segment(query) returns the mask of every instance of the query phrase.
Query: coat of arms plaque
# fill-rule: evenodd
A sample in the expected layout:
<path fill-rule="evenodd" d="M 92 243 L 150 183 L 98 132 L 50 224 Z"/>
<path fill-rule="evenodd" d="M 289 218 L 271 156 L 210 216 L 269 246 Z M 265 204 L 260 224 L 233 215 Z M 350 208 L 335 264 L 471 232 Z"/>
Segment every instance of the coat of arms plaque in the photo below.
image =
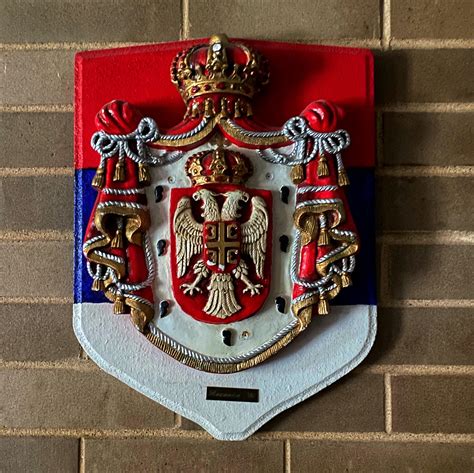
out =
<path fill-rule="evenodd" d="M 208 39 L 77 54 L 76 63 L 76 247 L 74 329 L 84 349 L 99 366 L 137 390 L 198 423 L 221 439 L 244 439 L 273 416 L 331 384 L 359 364 L 369 351 L 375 336 L 373 193 L 374 135 L 372 57 L 364 50 L 229 39 L 223 34 Z"/>

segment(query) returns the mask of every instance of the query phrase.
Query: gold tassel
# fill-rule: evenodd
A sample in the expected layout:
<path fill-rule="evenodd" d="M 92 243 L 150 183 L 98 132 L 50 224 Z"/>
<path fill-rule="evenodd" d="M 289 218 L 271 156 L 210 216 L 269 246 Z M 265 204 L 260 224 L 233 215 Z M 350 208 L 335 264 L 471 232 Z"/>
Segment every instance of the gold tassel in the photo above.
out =
<path fill-rule="evenodd" d="M 294 166 L 291 169 L 291 178 L 293 183 L 297 185 L 298 184 L 302 182 L 305 178 L 305 170 L 303 166 L 304 165 L 299 164 Z"/>
<path fill-rule="evenodd" d="M 113 179 L 113 181 L 116 181 L 121 182 L 125 180 L 125 164 L 124 160 L 119 159 L 116 164 Z"/>
<path fill-rule="evenodd" d="M 104 186 L 105 182 L 105 171 L 104 167 L 99 167 L 97 170 L 92 182 L 92 186 L 98 189 L 100 189 Z"/>
<path fill-rule="evenodd" d="M 149 185 L 151 181 L 151 177 L 148 166 L 147 165 L 143 163 L 139 163 L 138 168 L 138 176 L 139 182 L 145 185 Z"/>
<path fill-rule="evenodd" d="M 133 323 L 137 329 L 141 332 L 143 332 L 145 328 L 146 324 L 146 317 L 144 312 L 136 308 L 132 308 L 131 311 L 131 318 Z"/>
<path fill-rule="evenodd" d="M 323 297 L 321 297 L 318 304 L 318 314 L 321 315 L 328 315 L 329 313 L 329 305 L 327 299 Z"/>
<path fill-rule="evenodd" d="M 343 286 L 344 288 L 352 285 L 352 281 L 350 275 L 347 273 L 343 272 L 341 275 L 342 288 Z"/>
<path fill-rule="evenodd" d="M 118 294 L 115 297 L 114 306 L 113 308 L 114 314 L 121 314 L 125 313 L 125 300 L 123 296 L 124 295 Z"/>
<path fill-rule="evenodd" d="M 240 108 L 241 103 L 240 100 L 236 99 L 234 103 L 234 118 L 241 118 L 241 106 Z"/>
<path fill-rule="evenodd" d="M 199 115 L 199 104 L 200 103 L 196 102 L 192 104 L 191 111 L 191 117 L 193 118 L 197 118 Z"/>
<path fill-rule="evenodd" d="M 326 158 L 324 154 L 321 154 L 320 157 L 318 164 L 318 168 L 317 171 L 318 177 L 324 177 L 329 176 L 329 170 Z"/>
<path fill-rule="evenodd" d="M 320 230 L 319 234 L 318 243 L 319 246 L 326 246 L 330 244 L 330 239 L 328 231 L 326 227 L 322 227 Z"/>
<path fill-rule="evenodd" d="M 123 240 L 122 229 L 118 228 L 114 237 L 111 242 L 111 248 L 123 248 Z"/>
<path fill-rule="evenodd" d="M 227 100 L 224 96 L 221 100 L 220 105 L 220 113 L 223 118 L 229 117 L 228 116 Z"/>
<path fill-rule="evenodd" d="M 204 105 L 204 117 L 207 118 L 213 117 L 215 114 L 214 105 L 212 99 L 206 99 Z"/>
<path fill-rule="evenodd" d="M 93 281 L 91 289 L 93 290 L 91 291 L 103 291 L 105 288 L 104 283 L 101 279 L 95 278 Z"/>
<path fill-rule="evenodd" d="M 249 103 L 247 103 L 247 117 L 249 117 L 253 116 L 253 112 L 252 105 Z"/>
<path fill-rule="evenodd" d="M 346 186 L 350 184 L 350 182 L 346 172 L 344 169 L 339 169 L 338 174 L 338 182 L 339 186 Z"/>

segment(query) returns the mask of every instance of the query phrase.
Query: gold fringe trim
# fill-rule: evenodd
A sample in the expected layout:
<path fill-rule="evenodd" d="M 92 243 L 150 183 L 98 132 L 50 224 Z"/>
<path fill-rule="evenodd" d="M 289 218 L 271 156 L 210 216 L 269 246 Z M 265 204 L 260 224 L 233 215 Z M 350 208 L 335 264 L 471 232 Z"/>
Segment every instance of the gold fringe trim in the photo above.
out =
<path fill-rule="evenodd" d="M 297 327 L 290 332 L 266 350 L 252 358 L 235 364 L 229 363 L 217 363 L 197 360 L 175 349 L 165 342 L 164 342 L 154 335 L 150 333 L 146 333 L 146 338 L 154 345 L 180 362 L 190 367 L 211 373 L 224 374 L 228 374 L 238 372 L 253 367 L 266 360 L 279 351 L 301 332 L 301 328 Z"/>
<path fill-rule="evenodd" d="M 130 316 L 132 321 L 135 326 L 140 332 L 144 332 L 145 328 L 147 324 L 147 318 L 145 312 L 137 308 L 131 308 L 131 312 Z"/>

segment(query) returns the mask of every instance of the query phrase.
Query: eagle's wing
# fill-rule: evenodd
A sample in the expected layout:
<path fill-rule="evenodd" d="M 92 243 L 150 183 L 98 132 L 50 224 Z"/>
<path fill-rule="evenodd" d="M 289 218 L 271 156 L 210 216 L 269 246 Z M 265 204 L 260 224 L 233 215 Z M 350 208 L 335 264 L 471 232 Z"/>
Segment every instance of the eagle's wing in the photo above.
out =
<path fill-rule="evenodd" d="M 257 276 L 263 279 L 263 272 L 265 260 L 268 228 L 268 212 L 264 199 L 258 196 L 254 196 L 251 201 L 252 205 L 252 212 L 248 221 L 241 225 L 242 243 L 242 252 L 248 255 L 254 262 Z"/>
<path fill-rule="evenodd" d="M 190 199 L 187 197 L 182 197 L 178 203 L 174 216 L 174 229 L 176 241 L 177 276 L 182 277 L 185 273 L 193 256 L 202 252 L 203 246 L 203 225 L 196 221 L 192 213 Z"/>

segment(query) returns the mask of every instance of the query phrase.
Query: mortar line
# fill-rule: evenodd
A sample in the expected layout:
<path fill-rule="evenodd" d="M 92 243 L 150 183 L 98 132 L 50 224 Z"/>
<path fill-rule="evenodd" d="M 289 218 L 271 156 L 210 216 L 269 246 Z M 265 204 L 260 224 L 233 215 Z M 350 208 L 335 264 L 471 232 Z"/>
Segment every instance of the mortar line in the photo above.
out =
<path fill-rule="evenodd" d="M 385 112 L 396 112 L 400 113 L 407 112 L 415 112 L 419 113 L 423 112 L 442 113 L 468 113 L 474 111 L 474 103 L 470 102 L 451 102 L 429 103 L 407 102 L 405 103 L 395 103 L 379 104 L 375 106 L 376 111 Z M 71 113 L 75 110 L 73 104 L 26 104 L 22 105 L 14 104 L 0 104 L 0 113 Z"/>
<path fill-rule="evenodd" d="M 375 106 L 375 110 L 387 113 L 391 112 L 394 113 L 470 113 L 474 112 L 474 102 L 428 102 L 424 103 L 414 102 L 406 102 L 404 103 L 395 103 L 379 104 Z"/>
<path fill-rule="evenodd" d="M 190 33 L 189 11 L 189 0 L 182 0 L 182 39 L 189 39 Z"/>
<path fill-rule="evenodd" d="M 398 365 L 394 364 L 375 364 L 371 365 L 362 365 L 355 370 L 362 373 L 380 374 L 416 376 L 431 375 L 454 376 L 470 376 L 474 375 L 474 365 L 432 365 L 402 364 Z M 69 358 L 58 361 L 4 361 L 0 360 L 0 368 L 4 369 L 19 370 L 47 370 L 56 369 L 80 371 L 86 372 L 99 370 L 98 366 L 88 358 Z M 182 427 L 180 416 L 176 413 L 175 427 Z"/>
<path fill-rule="evenodd" d="M 474 176 L 474 166 L 395 166 L 377 168 L 375 171 L 376 176 L 393 177 L 470 177 Z"/>
<path fill-rule="evenodd" d="M 79 42 L 11 43 L 0 43 L 0 51 L 16 51 L 20 52 L 27 51 L 80 51 L 107 49 L 142 46 L 147 46 L 161 43 L 165 41 L 139 41 L 135 42 Z M 303 39 L 297 39 L 290 37 L 280 37 L 277 41 L 295 43 L 357 47 L 363 47 L 377 49 L 381 49 L 381 43 L 380 39 L 374 38 L 333 38 L 307 37 Z M 190 39 L 189 0 L 182 0 L 181 13 L 181 24 L 180 39 Z"/>
<path fill-rule="evenodd" d="M 381 42 L 383 50 L 389 50 L 391 45 L 391 0 L 381 0 L 382 22 L 382 40 Z"/>
<path fill-rule="evenodd" d="M 391 375 L 388 373 L 384 373 L 384 403 L 385 425 L 385 430 L 387 434 L 392 434 L 392 400 L 391 379 Z"/>
<path fill-rule="evenodd" d="M 72 113 L 74 110 L 74 105 L 72 104 L 27 104 L 23 105 L 7 104 L 0 104 L 0 113 Z"/>
<path fill-rule="evenodd" d="M 0 241 L 73 241 L 74 235 L 72 230 L 68 231 L 46 230 L 25 230 L 13 231 L 8 230 L 4 231 L 0 231 Z"/>
<path fill-rule="evenodd" d="M 160 43 L 152 41 L 120 42 L 76 42 L 73 41 L 69 42 L 56 42 L 10 43 L 0 43 L 0 51 L 51 51 L 62 50 L 66 51 L 75 50 L 79 51 L 105 49 L 110 49 L 127 47 L 142 46 L 150 45 Z"/>
<path fill-rule="evenodd" d="M 82 436 L 79 440 L 79 473 L 86 473 L 85 456 L 85 440 Z"/>
<path fill-rule="evenodd" d="M 98 371 L 99 369 L 97 365 L 88 359 L 81 359 L 83 358 L 71 358 L 58 361 L 6 361 L 0 360 L 0 368 L 4 369 L 19 370 L 53 370 L 51 369 L 60 370 L 58 369 L 85 372 Z"/>
<path fill-rule="evenodd" d="M 390 43 L 390 49 L 393 50 L 408 49 L 437 49 L 435 50 L 444 49 L 472 49 L 474 46 L 474 40 L 470 39 L 397 39 L 391 38 Z"/>
<path fill-rule="evenodd" d="M 389 434 L 385 432 L 291 432 L 282 431 L 280 432 L 256 432 L 247 441 L 274 440 L 294 440 L 339 441 L 381 442 L 427 443 L 440 444 L 458 443 L 469 444 L 474 443 L 474 434 L 440 433 L 418 433 L 396 432 Z M 177 430 L 172 428 L 154 429 L 91 429 L 77 428 L 73 429 L 63 428 L 14 428 L 2 427 L 0 431 L 0 437 L 51 437 L 78 438 L 82 437 L 86 440 L 90 438 L 108 438 L 113 439 L 140 438 L 182 438 L 200 440 L 212 440 L 211 436 L 205 431 L 197 431 Z"/>
<path fill-rule="evenodd" d="M 285 439 L 284 442 L 284 473 L 291 473 L 291 443 L 289 439 Z"/>
<path fill-rule="evenodd" d="M 361 372 L 373 374 L 382 374 L 389 377 L 394 376 L 474 376 L 474 365 L 425 365 L 407 364 L 403 365 L 379 364 L 381 365 L 373 364 L 375 365 L 362 366 L 357 370 Z M 384 378 L 384 384 L 387 388 L 387 379 Z M 391 394 L 391 378 L 389 388 Z"/>
<path fill-rule="evenodd" d="M 37 304 L 66 305 L 70 305 L 74 302 L 73 297 L 53 297 L 31 296 L 26 297 L 22 296 L 0 296 L 0 304 Z"/>
<path fill-rule="evenodd" d="M 375 49 L 380 48 L 384 50 L 391 49 L 470 49 L 474 47 L 474 40 L 459 38 L 444 39 L 434 38 L 415 38 L 396 39 L 391 37 L 391 17 L 390 6 L 391 0 L 381 0 L 381 38 L 353 38 L 349 37 L 343 38 L 333 38 L 307 37 L 303 39 L 297 39 L 290 37 L 282 37 L 277 40 L 284 42 L 304 43 L 334 45 L 339 46 L 366 47 Z M 163 43 L 165 41 L 141 41 L 119 42 L 72 42 L 44 42 L 22 43 L 0 43 L 0 51 L 77 51 L 81 51 L 146 46 Z M 190 39 L 189 0 L 182 0 L 181 14 L 182 18 L 180 35 L 181 39 Z"/>
<path fill-rule="evenodd" d="M 470 299 L 434 299 L 430 300 L 418 299 L 407 299 L 403 300 L 385 299 L 378 303 L 378 307 L 389 308 L 408 308 L 412 307 L 419 308 L 474 308 L 474 300 Z"/>
<path fill-rule="evenodd" d="M 29 177 L 52 176 L 74 176 L 74 168 L 70 167 L 39 167 L 17 168 L 0 168 L 0 178 L 7 177 Z"/>
<path fill-rule="evenodd" d="M 377 236 L 376 239 L 377 243 L 393 245 L 417 245 L 421 244 L 438 245 L 470 245 L 474 244 L 474 231 L 457 231 L 443 230 L 441 231 L 429 231 L 413 232 L 409 231 L 405 232 L 387 232 Z"/>

